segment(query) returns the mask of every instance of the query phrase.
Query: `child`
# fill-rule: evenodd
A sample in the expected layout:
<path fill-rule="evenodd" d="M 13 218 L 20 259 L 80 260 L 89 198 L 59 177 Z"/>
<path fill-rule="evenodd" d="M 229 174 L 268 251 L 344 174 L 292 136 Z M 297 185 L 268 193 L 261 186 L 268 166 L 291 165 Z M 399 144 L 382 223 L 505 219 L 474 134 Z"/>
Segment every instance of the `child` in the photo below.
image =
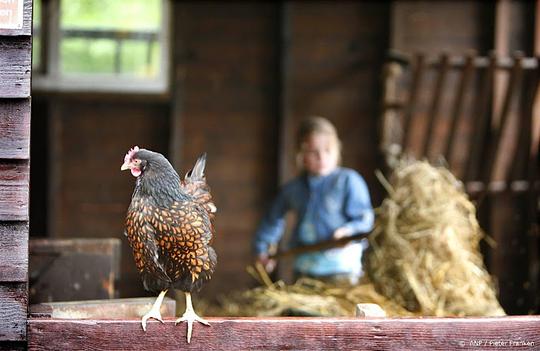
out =
<path fill-rule="evenodd" d="M 291 246 L 301 246 L 335 238 L 335 239 L 359 233 L 369 232 L 373 227 L 374 216 L 367 184 L 355 170 L 339 167 L 341 146 L 335 127 L 327 119 L 320 117 L 312 117 L 302 122 L 297 135 L 297 163 L 301 171 L 300 175 L 284 185 L 260 224 L 255 236 L 253 244 L 257 260 L 263 264 L 267 270 L 272 271 L 275 263 L 269 259 L 268 249 L 279 242 L 285 227 L 285 216 L 288 211 L 296 211 L 297 219 L 291 241 Z M 294 265 L 295 277 L 308 276 L 325 280 L 346 280 L 355 285 L 362 273 L 361 258 L 365 240 L 362 242 L 354 242 L 344 247 L 331 249 L 324 251 L 301 254 L 296 257 Z"/>

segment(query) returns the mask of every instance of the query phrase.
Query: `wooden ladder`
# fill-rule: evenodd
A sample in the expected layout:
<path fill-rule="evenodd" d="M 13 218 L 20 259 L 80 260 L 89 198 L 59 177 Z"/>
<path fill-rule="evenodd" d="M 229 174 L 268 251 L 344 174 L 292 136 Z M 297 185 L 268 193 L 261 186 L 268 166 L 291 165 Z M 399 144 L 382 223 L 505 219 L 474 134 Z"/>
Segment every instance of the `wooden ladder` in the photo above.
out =
<path fill-rule="evenodd" d="M 537 57 L 526 57 L 520 52 L 514 53 L 512 57 L 498 57 L 494 54 L 484 57 L 469 53 L 465 55 L 452 55 L 446 52 L 434 57 L 419 53 L 408 55 L 391 51 L 386 63 L 383 76 L 384 86 L 380 132 L 380 147 L 388 167 L 393 168 L 401 156 L 408 155 L 444 164 L 463 182 L 466 190 L 479 207 L 480 221 L 496 240 L 503 251 L 508 249 L 503 245 L 515 245 L 516 239 L 527 252 L 527 276 L 522 283 L 526 285 L 528 312 L 537 311 L 540 305 L 539 282 L 540 278 L 538 205 L 539 199 L 539 153 L 540 113 L 535 112 L 540 75 L 540 65 Z M 512 274 L 501 259 L 505 257 L 486 249 L 486 262 L 491 271 L 501 279 Z M 512 222 L 511 216 L 519 216 L 525 234 L 521 237 L 510 237 L 502 231 Z M 510 301 L 514 296 L 504 296 L 501 288 L 501 298 Z M 518 312 L 525 312 L 519 306 L 515 306 Z M 501 213 L 508 218 L 500 219 Z"/>

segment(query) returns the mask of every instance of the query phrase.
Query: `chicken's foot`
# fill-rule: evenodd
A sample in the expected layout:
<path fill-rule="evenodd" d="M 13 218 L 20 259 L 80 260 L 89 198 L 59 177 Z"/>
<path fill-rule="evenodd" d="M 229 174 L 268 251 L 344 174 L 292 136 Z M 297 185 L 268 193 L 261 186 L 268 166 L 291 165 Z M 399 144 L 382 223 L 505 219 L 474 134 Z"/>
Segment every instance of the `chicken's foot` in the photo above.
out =
<path fill-rule="evenodd" d="M 153 318 L 163 323 L 163 321 L 161 315 L 160 310 L 164 297 L 167 292 L 167 290 L 163 290 L 159 295 L 153 305 L 149 312 L 148 312 L 143 316 L 141 321 L 143 330 L 146 331 L 146 323 L 149 318 Z"/>
<path fill-rule="evenodd" d="M 193 326 L 193 322 L 196 321 L 208 326 L 210 326 L 209 322 L 198 316 L 195 312 L 192 305 L 191 296 L 192 295 L 188 292 L 185 293 L 186 301 L 186 309 L 182 317 L 178 318 L 175 323 L 176 324 L 181 323 L 179 322 L 187 321 L 187 342 L 190 343 L 192 332 Z"/>

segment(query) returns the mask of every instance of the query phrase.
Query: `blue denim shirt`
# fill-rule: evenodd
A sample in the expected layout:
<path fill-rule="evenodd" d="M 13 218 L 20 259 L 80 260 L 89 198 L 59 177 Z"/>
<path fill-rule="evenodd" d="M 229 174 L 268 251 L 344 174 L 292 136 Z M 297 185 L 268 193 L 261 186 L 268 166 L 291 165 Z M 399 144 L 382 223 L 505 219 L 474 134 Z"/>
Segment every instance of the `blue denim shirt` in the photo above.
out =
<path fill-rule="evenodd" d="M 299 176 L 284 185 L 260 224 L 254 239 L 254 249 L 257 254 L 266 253 L 270 245 L 277 243 L 283 234 L 285 223 L 285 216 L 288 211 L 294 211 L 297 215 L 297 222 L 289 246 L 295 247 L 331 239 L 335 230 L 344 226 L 350 228 L 353 234 L 367 232 L 373 228 L 374 216 L 368 188 L 363 178 L 355 170 L 344 168 L 338 168 L 327 176 L 313 176 L 305 174 Z M 301 254 L 295 258 L 295 268 L 296 272 L 318 276 L 343 273 L 358 276 L 362 274 L 361 260 L 362 252 L 366 244 L 364 240 L 343 247 L 320 252 Z"/>

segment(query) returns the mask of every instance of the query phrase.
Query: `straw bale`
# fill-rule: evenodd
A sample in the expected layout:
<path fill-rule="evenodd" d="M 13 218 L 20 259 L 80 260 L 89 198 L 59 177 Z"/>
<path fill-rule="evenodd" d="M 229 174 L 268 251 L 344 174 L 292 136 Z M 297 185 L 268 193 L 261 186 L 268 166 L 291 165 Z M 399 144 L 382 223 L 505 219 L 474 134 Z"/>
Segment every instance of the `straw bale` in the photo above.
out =
<path fill-rule="evenodd" d="M 504 315 L 504 311 L 498 303 L 493 282 L 484 266 L 479 244 L 484 235 L 476 218 L 476 209 L 463 190 L 462 184 L 444 167 L 435 167 L 424 161 L 405 161 L 395 168 L 389 182 L 383 181 L 389 194 L 378 209 L 375 230 L 369 237 L 370 247 L 363 258 L 368 275 L 378 292 L 410 311 L 424 315 L 445 316 L 493 316 Z"/>

